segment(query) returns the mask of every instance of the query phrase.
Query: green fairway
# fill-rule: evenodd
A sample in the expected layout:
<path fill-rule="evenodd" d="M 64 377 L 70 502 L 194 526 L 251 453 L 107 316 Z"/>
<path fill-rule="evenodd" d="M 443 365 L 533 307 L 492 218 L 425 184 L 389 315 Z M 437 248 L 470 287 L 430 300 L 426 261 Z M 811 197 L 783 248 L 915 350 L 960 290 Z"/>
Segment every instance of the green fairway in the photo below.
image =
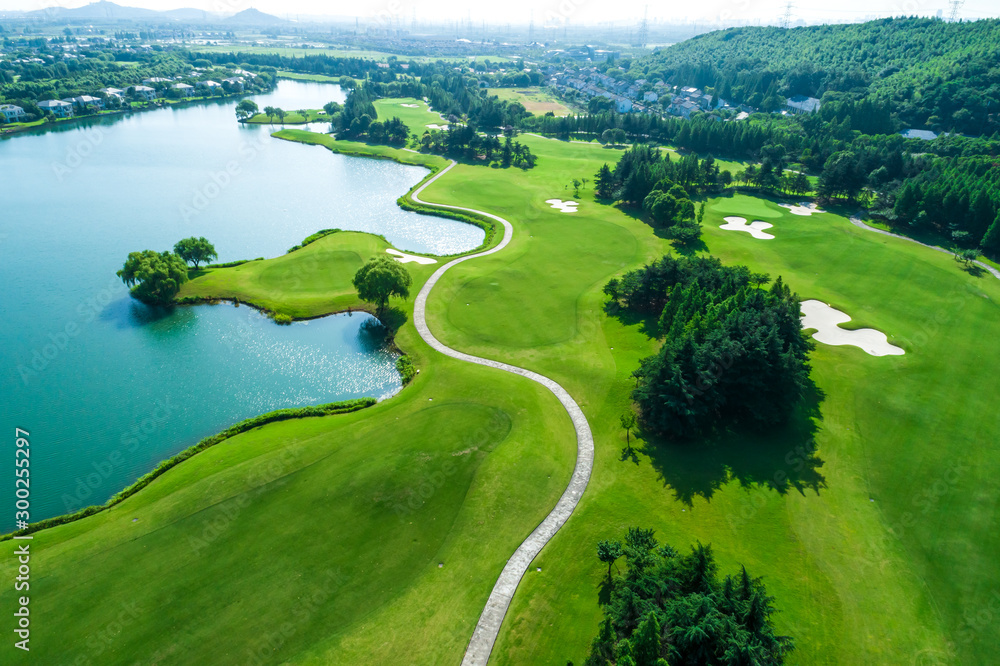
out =
<path fill-rule="evenodd" d="M 233 267 L 204 270 L 182 287 L 179 298 L 224 299 L 237 299 L 276 313 L 284 313 L 296 318 L 307 318 L 349 309 L 364 309 L 368 306 L 358 298 L 351 281 L 357 270 L 371 258 L 384 254 L 389 245 L 384 239 L 374 235 L 355 232 L 340 232 L 325 236 L 301 249 L 269 261 L 255 261 Z M 435 266 L 408 264 L 409 270 L 425 279 Z"/>
<path fill-rule="evenodd" d="M 447 124 L 447 120 L 443 119 L 440 114 L 430 111 L 426 102 L 413 98 L 387 98 L 375 100 L 374 104 L 378 115 L 378 119 L 384 121 L 398 116 L 409 128 L 411 132 L 418 136 L 422 135 L 427 129 L 427 125 L 440 125 Z"/>
<path fill-rule="evenodd" d="M 1000 336 L 1000 280 L 969 275 L 950 256 L 864 230 L 831 213 L 797 216 L 767 199 L 738 195 L 709 199 L 704 222 L 704 248 L 727 263 L 741 263 L 784 280 L 802 297 L 820 299 L 852 316 L 851 325 L 881 329 L 906 355 L 872 358 L 856 347 L 818 345 L 812 356 L 814 392 L 787 426 L 763 435 L 733 433 L 705 442 L 671 444 L 639 435 L 634 458 L 622 454 L 626 439 L 617 419 L 629 403 L 633 369 L 659 346 L 655 324 L 617 318 L 604 311 L 606 280 L 672 250 L 668 242 L 635 216 L 593 200 L 592 182 L 599 165 L 617 161 L 619 150 L 521 135 L 539 161 L 527 171 L 460 164 L 425 189 L 422 199 L 496 213 L 513 223 L 514 238 L 501 252 L 462 263 L 444 275 L 428 299 L 427 320 L 433 335 L 455 349 L 525 367 L 557 380 L 585 410 L 597 450 L 591 482 L 576 512 L 537 558 L 519 587 L 493 653 L 492 664 L 581 664 L 598 628 L 602 577 L 594 545 L 634 524 L 657 529 L 657 538 L 685 551 L 695 541 L 712 544 L 724 573 L 745 564 L 776 598 L 778 630 L 796 638 L 792 664 L 991 663 L 1000 627 L 980 615 L 1000 592 L 996 498 L 1000 492 L 1000 426 L 990 388 L 1000 367 L 987 342 Z M 179 465 L 127 501 L 101 514 L 34 535 L 32 590 L 40 664 L 67 645 L 86 645 L 133 605 L 136 612 L 86 654 L 95 664 L 190 663 L 191 653 L 214 664 L 271 663 L 458 663 L 505 559 L 550 510 L 570 477 L 576 448 L 570 420 L 550 393 L 527 380 L 431 352 L 408 322 L 396 339 L 422 372 L 399 395 L 357 413 L 276 423 L 239 435 Z M 378 237 L 340 231 L 279 258 L 208 271 L 183 287 L 185 296 L 237 298 L 303 318 L 359 305 L 348 281 L 358 265 L 389 247 Z M 276 136 L 441 169 L 444 158 L 285 129 Z M 730 215 L 769 221 L 773 241 L 718 228 Z M 431 112 L 380 99 L 377 109 L 417 127 Z M 401 313 L 412 316 L 412 298 L 436 266 L 406 265 L 415 280 Z M 0 571 L 11 579 L 14 544 L 0 543 Z M 545 202 L 553 198 L 579 200 L 578 212 L 565 214 Z M 589 180 L 575 198 L 573 178 Z M 8 585 L 0 602 L 14 602 Z"/>

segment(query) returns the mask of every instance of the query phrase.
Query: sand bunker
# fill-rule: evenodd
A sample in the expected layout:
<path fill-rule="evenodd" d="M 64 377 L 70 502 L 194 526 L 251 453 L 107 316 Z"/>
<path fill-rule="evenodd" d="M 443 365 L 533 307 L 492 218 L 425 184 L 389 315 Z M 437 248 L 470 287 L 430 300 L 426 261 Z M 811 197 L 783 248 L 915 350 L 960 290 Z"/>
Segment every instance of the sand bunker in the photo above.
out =
<path fill-rule="evenodd" d="M 550 199 L 545 201 L 552 207 L 566 213 L 572 213 L 577 211 L 578 202 L 572 201 L 565 201 L 558 199 Z"/>
<path fill-rule="evenodd" d="M 849 330 L 840 328 L 839 324 L 848 322 L 852 319 L 845 313 L 817 300 L 808 300 L 801 303 L 802 314 L 801 321 L 803 329 L 818 329 L 813 338 L 822 343 L 836 346 L 849 345 L 858 347 L 867 353 L 874 356 L 899 355 L 905 354 L 904 350 L 888 343 L 886 334 L 871 328 Z"/>
<path fill-rule="evenodd" d="M 819 209 L 815 203 L 786 204 L 782 203 L 780 206 L 788 209 L 792 214 L 804 216 L 809 216 L 815 213 L 825 213 L 826 211 Z"/>
<path fill-rule="evenodd" d="M 450 127 L 448 125 L 430 124 L 429 124 L 425 126 L 430 129 L 437 130 L 446 130 Z"/>
<path fill-rule="evenodd" d="M 391 248 L 389 248 L 386 252 L 395 256 L 397 261 L 401 263 L 408 263 L 413 262 L 424 265 L 438 263 L 434 259 L 407 254 Z"/>
<path fill-rule="evenodd" d="M 401 103 L 402 108 L 403 107 L 410 108 L 419 108 L 419 104 L 409 103 Z"/>
<path fill-rule="evenodd" d="M 736 216 L 724 217 L 727 224 L 720 225 L 721 229 L 747 232 L 755 238 L 760 239 L 772 239 L 776 237 L 772 234 L 764 233 L 763 230 L 774 226 L 769 223 L 761 221 L 754 221 L 748 225 L 745 218 Z"/>

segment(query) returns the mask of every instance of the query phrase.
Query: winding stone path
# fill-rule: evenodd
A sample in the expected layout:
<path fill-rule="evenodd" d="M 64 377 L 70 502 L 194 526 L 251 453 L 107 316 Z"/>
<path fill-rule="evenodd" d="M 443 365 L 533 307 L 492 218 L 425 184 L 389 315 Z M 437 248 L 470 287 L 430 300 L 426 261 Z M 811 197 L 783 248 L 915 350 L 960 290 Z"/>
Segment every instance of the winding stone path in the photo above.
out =
<path fill-rule="evenodd" d="M 944 253 L 949 255 L 953 253 L 941 247 L 924 243 L 909 237 L 879 229 L 868 225 L 859 218 L 851 216 L 850 220 L 855 226 L 883 235 L 913 242 L 930 249 Z M 1000 271 L 978 260 L 974 260 L 973 263 L 989 272 L 998 279 L 1000 279 Z"/>
<path fill-rule="evenodd" d="M 569 484 L 553 509 L 520 545 L 508 560 L 495 584 L 471 638 L 462 662 L 463 666 L 486 666 L 505 615 L 518 585 L 532 561 L 568 519 L 578 504 L 588 484 L 593 465 L 594 447 L 592 433 L 583 412 L 567 391 L 556 382 L 540 374 L 511 365 L 470 355 L 451 349 L 436 339 L 427 326 L 425 312 L 428 295 L 441 277 L 452 267 L 465 261 L 499 252 L 510 242 L 513 234 L 512 225 L 501 217 L 474 209 L 426 202 L 418 197 L 425 188 L 452 169 L 456 164 L 453 160 L 450 165 L 437 174 L 412 193 L 411 198 L 420 204 L 483 215 L 499 223 L 504 229 L 503 239 L 494 247 L 482 252 L 454 259 L 435 271 L 417 295 L 414 308 L 414 322 L 419 335 L 434 349 L 448 356 L 464 361 L 498 369 L 528 378 L 548 388 L 565 408 L 575 428 L 577 439 L 577 459 Z"/>

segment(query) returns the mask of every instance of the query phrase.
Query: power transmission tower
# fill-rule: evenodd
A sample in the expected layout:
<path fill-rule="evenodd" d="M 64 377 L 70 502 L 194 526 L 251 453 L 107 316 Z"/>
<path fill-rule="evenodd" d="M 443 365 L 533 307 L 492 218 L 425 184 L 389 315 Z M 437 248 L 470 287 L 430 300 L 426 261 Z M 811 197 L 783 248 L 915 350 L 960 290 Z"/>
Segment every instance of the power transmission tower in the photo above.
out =
<path fill-rule="evenodd" d="M 792 15 L 792 10 L 795 6 L 789 1 L 786 5 L 785 10 L 781 22 L 781 27 L 786 29 L 790 26 Z"/>
<path fill-rule="evenodd" d="M 648 42 L 648 6 L 646 4 L 643 18 L 640 24 L 637 40 L 637 45 L 644 48 Z"/>
<path fill-rule="evenodd" d="M 534 30 L 533 9 L 531 15 L 529 26 L 528 39 L 529 44 L 534 43 Z"/>
<path fill-rule="evenodd" d="M 964 0 L 950 0 L 949 3 L 950 8 L 949 17 L 949 22 L 956 22 L 958 18 L 958 14 L 961 8 L 964 4 Z"/>

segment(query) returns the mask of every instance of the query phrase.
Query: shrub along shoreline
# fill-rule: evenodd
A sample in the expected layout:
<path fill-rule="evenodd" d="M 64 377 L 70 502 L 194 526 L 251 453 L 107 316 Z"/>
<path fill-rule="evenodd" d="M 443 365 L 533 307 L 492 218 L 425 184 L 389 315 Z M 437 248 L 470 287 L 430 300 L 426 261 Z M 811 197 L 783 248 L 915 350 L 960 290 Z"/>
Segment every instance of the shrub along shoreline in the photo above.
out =
<path fill-rule="evenodd" d="M 10 540 L 15 536 L 27 535 L 44 529 L 75 521 L 108 509 L 120 503 L 148 485 L 165 472 L 193 456 L 230 438 L 267 424 L 286 420 L 348 413 L 369 407 L 377 403 L 375 397 L 358 399 L 297 408 L 289 408 L 276 410 L 240 421 L 221 432 L 203 439 L 198 443 L 159 463 L 154 469 L 140 477 L 133 483 L 114 495 L 102 505 L 92 505 L 72 513 L 50 518 L 31 524 L 26 528 L 0 536 L 0 541 Z"/>

